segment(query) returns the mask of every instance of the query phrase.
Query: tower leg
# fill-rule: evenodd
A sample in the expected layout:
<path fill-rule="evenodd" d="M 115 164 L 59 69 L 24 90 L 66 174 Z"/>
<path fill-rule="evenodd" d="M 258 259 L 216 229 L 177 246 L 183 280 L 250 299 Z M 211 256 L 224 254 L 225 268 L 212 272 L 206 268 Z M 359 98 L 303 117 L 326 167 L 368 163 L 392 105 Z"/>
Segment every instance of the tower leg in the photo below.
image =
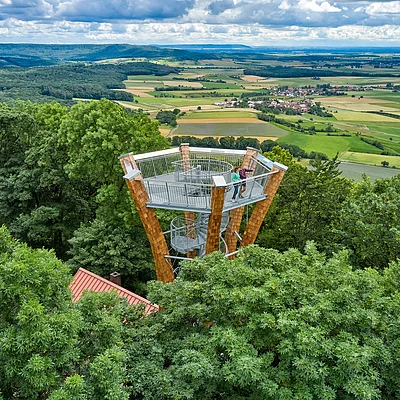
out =
<path fill-rule="evenodd" d="M 235 232 L 239 232 L 240 227 L 244 209 L 244 207 L 240 207 L 230 211 L 229 220 L 228 226 L 225 235 L 225 240 L 228 249 L 228 253 L 236 252 L 237 242 L 237 237 Z M 253 157 L 256 158 L 258 154 L 258 151 L 252 148 L 247 148 L 245 156 L 243 161 L 242 168 L 249 169 L 251 168 L 252 161 Z M 234 256 L 233 255 L 228 258 L 233 260 Z"/>
<path fill-rule="evenodd" d="M 187 230 L 187 237 L 191 238 L 195 238 L 195 233 L 196 232 L 192 231 L 190 233 L 189 228 L 193 223 L 195 216 L 194 212 L 188 211 L 186 211 L 184 212 Z M 187 256 L 188 258 L 192 258 L 196 257 L 196 250 L 192 250 L 187 252 Z"/>
<path fill-rule="evenodd" d="M 265 191 L 267 198 L 261 201 L 257 202 L 244 233 L 241 244 L 241 247 L 243 247 L 254 243 L 266 214 L 278 189 L 281 182 L 286 171 L 275 166 L 271 170 L 277 172 L 269 178 L 270 179 L 266 186 Z"/>
<path fill-rule="evenodd" d="M 164 256 L 169 254 L 167 243 L 154 209 L 148 208 L 145 203 L 149 201 L 148 195 L 142 180 L 137 180 L 133 178 L 127 180 L 127 184 L 146 232 L 148 238 L 150 243 L 155 263 L 157 280 L 161 281 L 165 283 L 174 281 L 174 275 L 172 267 L 168 260 Z"/>
<path fill-rule="evenodd" d="M 219 243 L 221 224 L 223 207 L 224 203 L 226 186 L 218 187 L 214 186 L 212 189 L 211 202 L 211 213 L 209 217 L 207 236 L 206 247 L 205 255 L 215 251 L 219 250 Z"/>
<path fill-rule="evenodd" d="M 237 243 L 237 237 L 235 232 L 239 232 L 240 227 L 244 208 L 243 206 L 238 208 L 231 210 L 229 214 L 229 221 L 225 235 L 225 240 L 227 247 L 229 253 L 236 251 Z M 234 255 L 230 256 L 229 255 L 229 259 L 234 259 Z"/>

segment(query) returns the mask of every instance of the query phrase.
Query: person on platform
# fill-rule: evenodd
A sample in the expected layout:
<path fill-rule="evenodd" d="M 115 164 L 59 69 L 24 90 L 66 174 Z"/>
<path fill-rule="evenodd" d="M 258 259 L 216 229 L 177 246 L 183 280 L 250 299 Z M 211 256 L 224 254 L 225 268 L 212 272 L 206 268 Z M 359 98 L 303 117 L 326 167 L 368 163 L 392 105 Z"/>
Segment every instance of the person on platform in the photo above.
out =
<path fill-rule="evenodd" d="M 234 190 L 234 191 L 231 202 L 232 201 L 233 202 L 237 201 L 236 196 L 238 195 L 240 187 L 240 183 L 241 179 L 239 173 L 239 167 L 234 167 L 231 174 L 231 179 L 233 184 Z"/>
<path fill-rule="evenodd" d="M 246 180 L 247 178 L 247 173 L 249 172 L 253 172 L 253 169 L 241 168 L 238 172 L 241 180 L 243 180 L 245 181 L 241 184 L 239 196 L 241 198 L 243 198 L 243 193 L 245 192 L 247 184 Z"/>

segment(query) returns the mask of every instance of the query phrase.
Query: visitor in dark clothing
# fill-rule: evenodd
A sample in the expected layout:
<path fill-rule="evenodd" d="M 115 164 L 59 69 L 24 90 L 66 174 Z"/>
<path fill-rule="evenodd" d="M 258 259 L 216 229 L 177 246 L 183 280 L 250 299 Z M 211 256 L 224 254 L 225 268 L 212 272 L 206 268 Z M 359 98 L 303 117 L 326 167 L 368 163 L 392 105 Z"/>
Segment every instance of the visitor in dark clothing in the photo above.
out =
<path fill-rule="evenodd" d="M 243 168 L 239 170 L 239 175 L 241 180 L 246 180 L 247 178 L 247 173 L 249 172 L 253 172 L 253 170 L 251 169 Z M 246 181 L 244 181 L 241 185 L 239 196 L 241 198 L 243 198 L 243 193 L 245 192 L 246 188 Z"/>

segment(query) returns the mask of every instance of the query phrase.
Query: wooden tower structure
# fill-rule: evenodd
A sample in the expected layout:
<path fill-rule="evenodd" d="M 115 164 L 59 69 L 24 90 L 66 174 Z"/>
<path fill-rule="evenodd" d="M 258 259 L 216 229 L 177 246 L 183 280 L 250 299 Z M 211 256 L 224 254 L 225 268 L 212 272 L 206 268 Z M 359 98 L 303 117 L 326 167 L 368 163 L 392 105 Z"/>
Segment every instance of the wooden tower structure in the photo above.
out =
<path fill-rule="evenodd" d="M 157 279 L 163 282 L 173 282 L 174 276 L 171 260 L 175 258 L 180 259 L 190 259 L 196 256 L 202 256 L 217 250 L 223 251 L 228 258 L 233 258 L 240 248 L 254 243 L 262 223 L 276 192 L 287 169 L 284 165 L 271 161 L 254 149 L 240 150 L 191 147 L 187 144 L 183 144 L 178 148 L 135 155 L 129 153 L 119 157 L 127 184 L 150 242 L 156 268 Z M 170 235 L 170 245 L 175 251 L 187 255 L 183 257 L 170 255 L 166 238 L 155 212 L 157 208 L 180 211 L 179 215 L 171 221 L 170 230 L 166 233 Z M 235 165 L 251 171 L 245 180 L 240 181 L 240 185 L 246 184 L 246 189 L 241 197 L 232 202 L 234 184 L 231 180 L 231 172 Z M 256 203 L 242 237 L 238 234 L 243 216 L 245 205 Z"/>

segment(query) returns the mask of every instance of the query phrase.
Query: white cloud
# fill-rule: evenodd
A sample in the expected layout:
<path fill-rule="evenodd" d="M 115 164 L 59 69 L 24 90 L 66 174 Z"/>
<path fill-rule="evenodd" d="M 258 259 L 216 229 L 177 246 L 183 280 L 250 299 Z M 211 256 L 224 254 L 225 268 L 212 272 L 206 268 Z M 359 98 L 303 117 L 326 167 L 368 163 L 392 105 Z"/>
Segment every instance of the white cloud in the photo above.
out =
<path fill-rule="evenodd" d="M 277 7 L 282 10 L 287 10 L 291 8 L 291 5 L 286 1 L 288 0 L 283 0 L 281 4 Z"/>
<path fill-rule="evenodd" d="M 0 42 L 14 41 L 42 43 L 81 43 L 86 42 L 105 43 L 120 42 L 136 44 L 193 42 L 198 43 L 241 43 L 250 45 L 312 43 L 324 44 L 345 43 L 349 45 L 365 43 L 390 41 L 397 44 L 396 40 L 400 37 L 400 1 L 392 1 L 384 2 L 363 0 L 244 0 L 60 0 L 0 0 Z"/>
<path fill-rule="evenodd" d="M 371 4 L 367 6 L 365 10 L 367 14 L 371 15 L 384 14 L 400 14 L 400 1 L 389 1 L 391 2 L 380 3 L 376 2 Z"/>
<path fill-rule="evenodd" d="M 321 2 L 323 3 L 318 3 L 317 1 L 313 0 L 300 0 L 297 6 L 300 9 L 309 11 L 327 13 L 335 12 L 339 12 L 342 10 L 341 9 L 330 4 L 326 1 Z"/>

